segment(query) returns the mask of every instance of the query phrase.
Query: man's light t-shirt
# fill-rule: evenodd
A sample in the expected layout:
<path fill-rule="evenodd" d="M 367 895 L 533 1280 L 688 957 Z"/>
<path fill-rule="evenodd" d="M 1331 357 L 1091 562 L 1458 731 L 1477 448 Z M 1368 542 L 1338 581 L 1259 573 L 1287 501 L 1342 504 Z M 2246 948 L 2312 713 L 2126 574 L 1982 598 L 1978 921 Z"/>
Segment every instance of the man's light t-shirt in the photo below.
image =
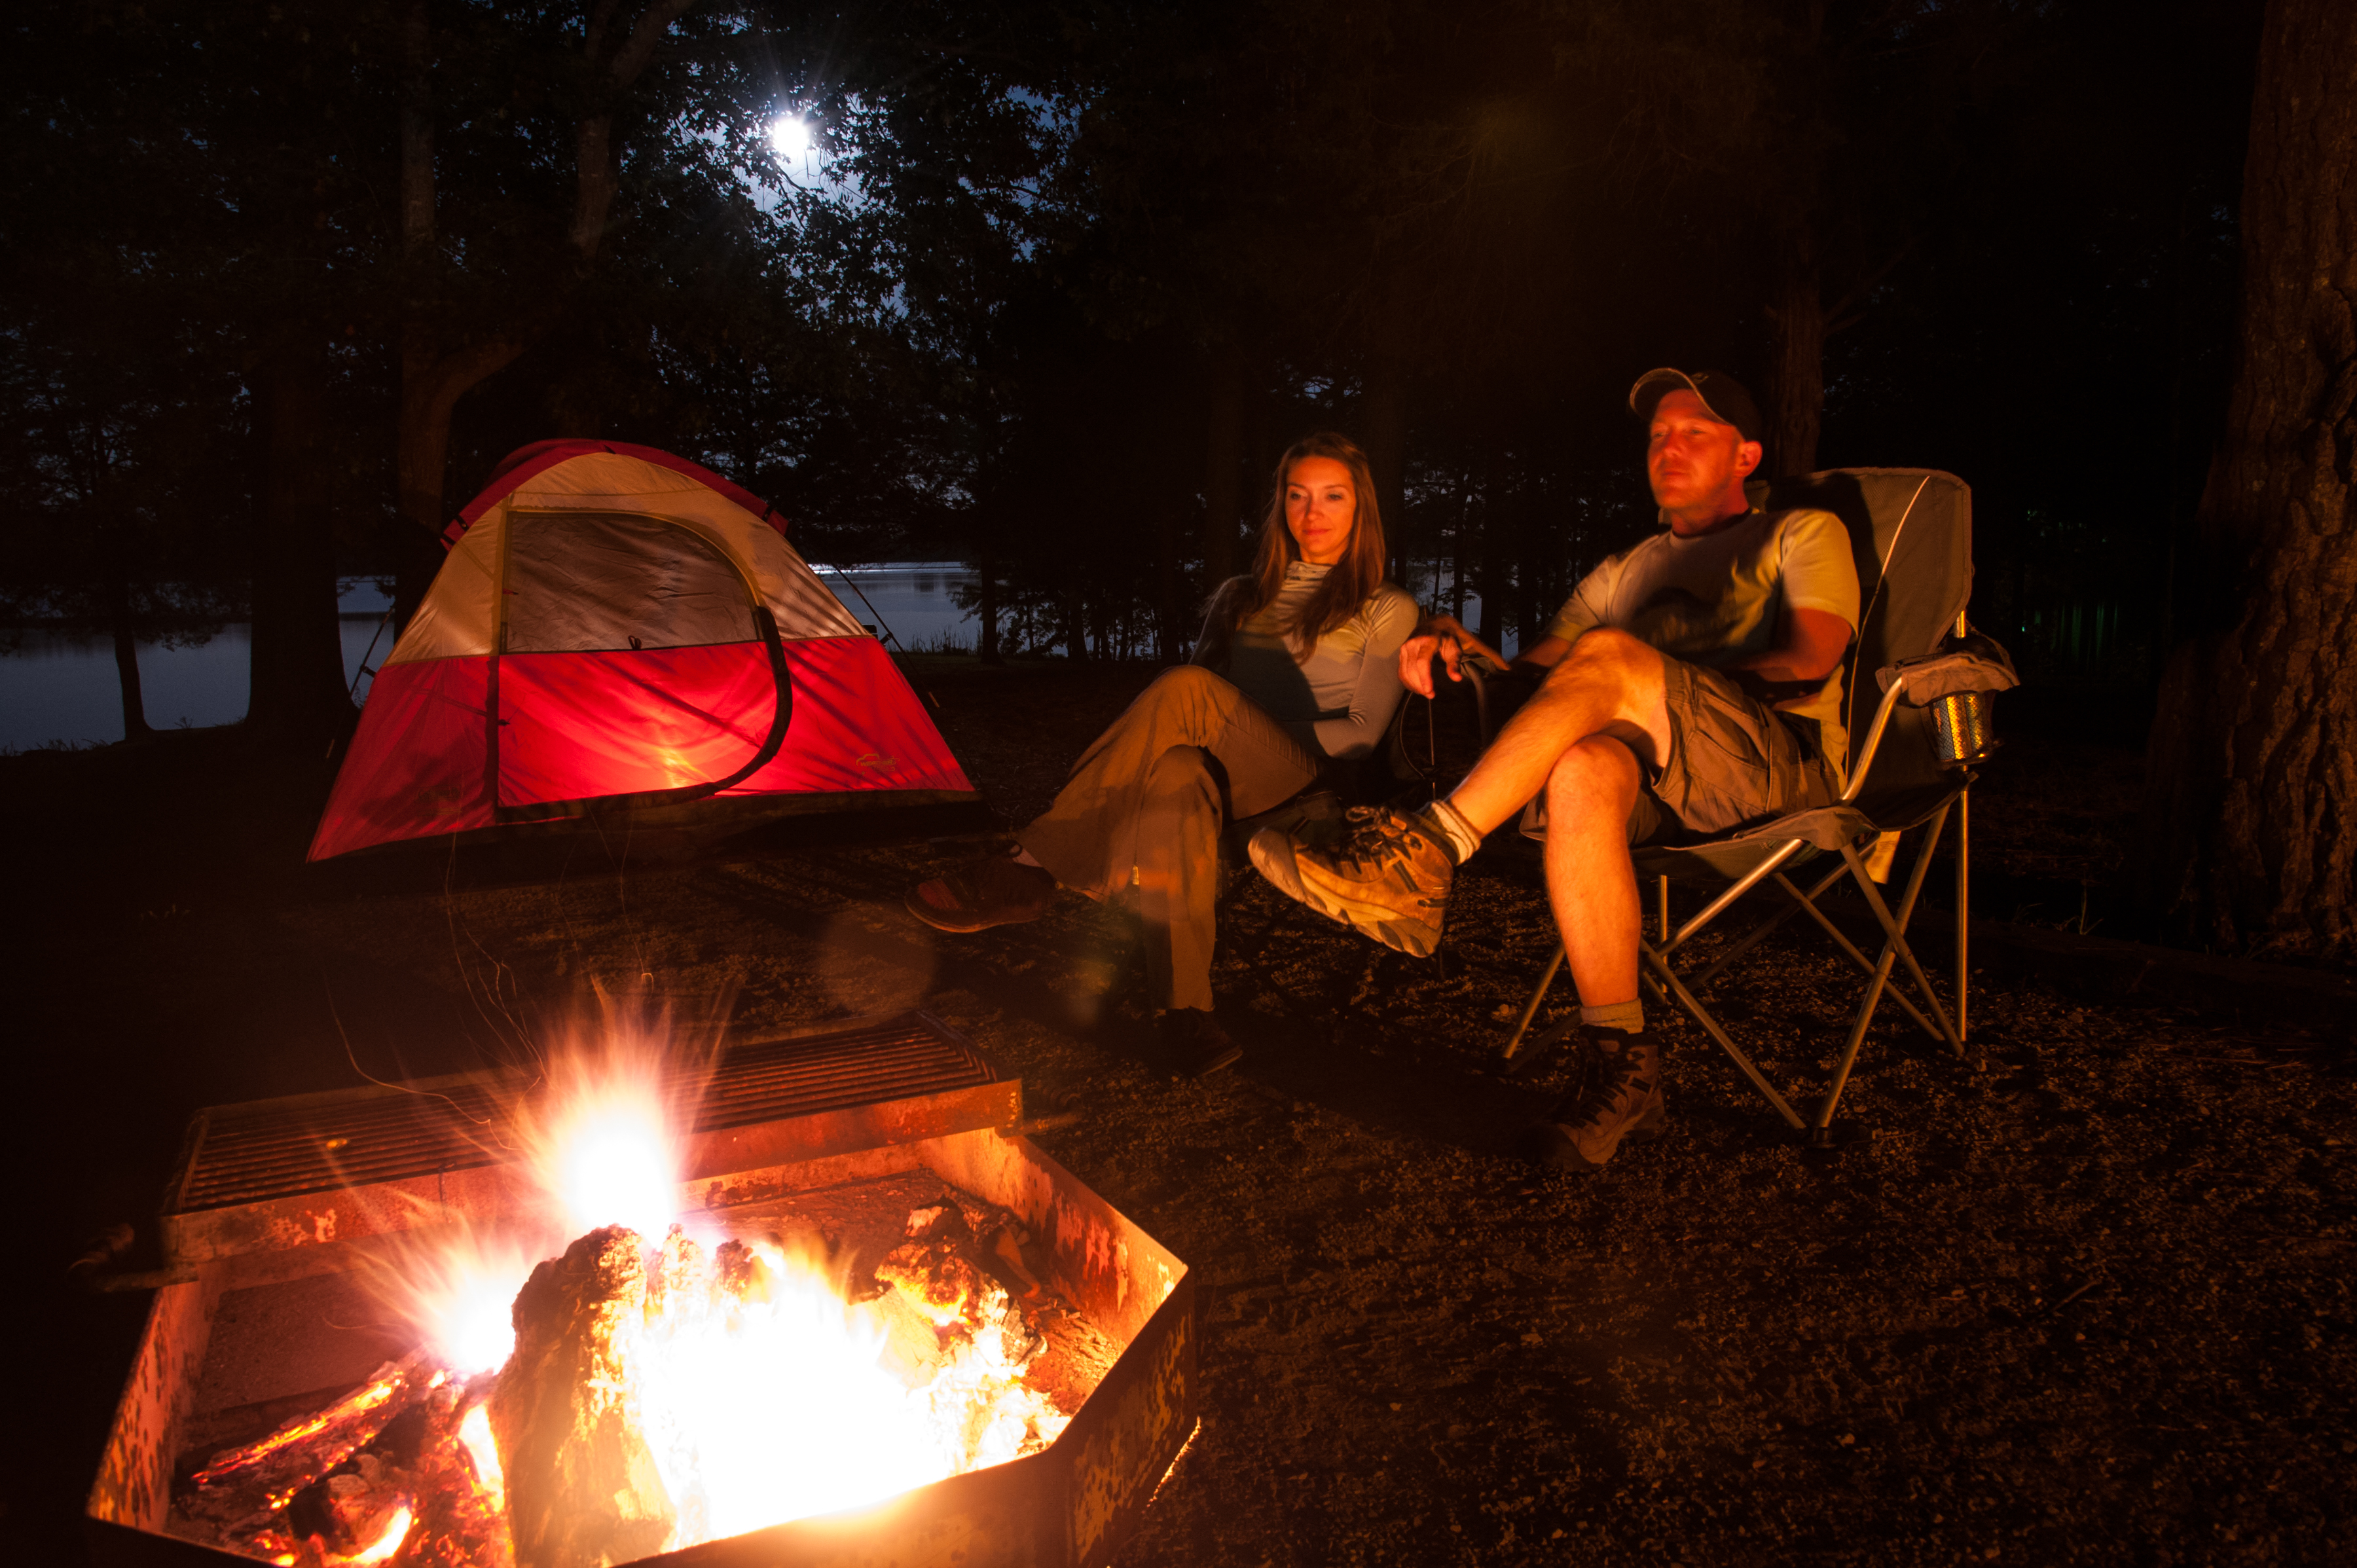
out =
<path fill-rule="evenodd" d="M 1735 522 L 1698 536 L 1682 537 L 1666 529 L 1600 565 L 1582 580 L 1545 630 L 1571 641 L 1595 626 L 1618 627 L 1665 654 L 1705 668 L 1722 668 L 1774 647 L 1782 616 L 1791 608 L 1813 608 L 1840 617 L 1855 632 L 1859 618 L 1859 588 L 1847 532 L 1837 518 L 1824 510 L 1803 509 L 1770 513 L 1755 510 Z M 1838 665 L 1814 692 L 1780 703 L 1777 707 L 1818 722 L 1824 753 L 1841 772 L 1846 758 L 1846 741 L 1841 720 L 1841 670 Z"/>

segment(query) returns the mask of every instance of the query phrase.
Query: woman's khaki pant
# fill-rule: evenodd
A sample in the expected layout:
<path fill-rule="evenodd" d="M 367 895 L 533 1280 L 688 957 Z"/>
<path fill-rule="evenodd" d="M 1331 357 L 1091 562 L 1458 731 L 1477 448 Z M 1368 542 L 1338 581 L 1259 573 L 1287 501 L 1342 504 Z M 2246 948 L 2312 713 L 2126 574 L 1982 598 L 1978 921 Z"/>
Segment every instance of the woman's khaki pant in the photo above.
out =
<path fill-rule="evenodd" d="M 1185 665 L 1161 674 L 1075 763 L 1070 779 L 1048 811 L 1017 834 L 1020 845 L 1061 883 L 1103 902 L 1136 880 L 1146 938 L 1149 988 L 1156 1001 L 1168 1007 L 1210 1009 L 1219 833 L 1227 822 L 1274 809 L 1316 779 L 1319 761 L 1233 684 L 1205 669 Z"/>

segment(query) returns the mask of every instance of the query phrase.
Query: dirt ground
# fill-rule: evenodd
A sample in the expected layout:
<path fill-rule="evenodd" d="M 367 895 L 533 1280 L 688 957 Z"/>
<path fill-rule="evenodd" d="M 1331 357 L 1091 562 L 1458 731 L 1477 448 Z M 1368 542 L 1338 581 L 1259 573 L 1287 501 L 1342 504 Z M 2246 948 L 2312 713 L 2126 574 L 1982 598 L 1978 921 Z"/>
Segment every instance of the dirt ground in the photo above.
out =
<path fill-rule="evenodd" d="M 503 1060 L 582 1004 L 591 981 L 730 1004 L 748 1029 L 923 1003 L 1023 1078 L 1032 1112 L 1079 1113 L 1042 1144 L 1184 1259 L 1210 1286 L 1201 1426 L 1121 1565 L 1405 1563 L 2336 1563 L 2355 1558 L 2357 1337 L 2348 1272 L 2357 1186 L 2350 1040 L 2106 1003 L 1986 967 L 1972 1022 L 1987 1069 L 1955 1063 L 1886 1005 L 1844 1104 L 1857 1140 L 1833 1153 L 1803 1150 L 1695 1026 L 1657 1011 L 1671 1072 L 1671 1129 L 1589 1179 L 1540 1173 L 1509 1152 L 1554 1086 L 1501 1079 L 1494 1054 L 1552 940 L 1531 858 L 1495 843 L 1466 870 L 1439 961 L 1389 959 L 1245 880 L 1228 907 L 1217 988 L 1245 1063 L 1206 1082 L 1170 1079 L 1144 1051 L 1123 918 L 1074 898 L 1037 925 L 939 938 L 899 909 L 904 886 L 941 861 L 927 848 L 850 851 L 457 896 L 313 897 L 295 867 L 329 772 L 318 759 L 259 761 L 236 736 L 198 734 L 95 753 L 0 758 L 0 794 L 19 831 L 5 937 L 19 1007 L 8 1115 L 11 1189 L 24 1205 L 5 1393 L 17 1433 L 0 1526 L 39 1563 L 77 1559 L 75 1523 L 145 1300 L 73 1291 L 63 1269 L 93 1231 L 127 1219 L 150 1248 L 157 1191 L 194 1107 Z M 1043 806 L 1069 758 L 1152 671 L 919 660 L 915 672 L 973 777 L 1012 821 Z M 1976 795 L 1975 829 L 1990 874 L 2061 888 L 2106 875 L 2132 829 L 2135 756 L 2088 743 L 2021 742 L 1998 757 Z M 1821 941 L 1791 937 L 1721 982 L 1715 1001 L 1795 1102 L 1822 1087 L 1861 977 Z M 2043 894 L 1983 915 L 2068 921 Z"/>

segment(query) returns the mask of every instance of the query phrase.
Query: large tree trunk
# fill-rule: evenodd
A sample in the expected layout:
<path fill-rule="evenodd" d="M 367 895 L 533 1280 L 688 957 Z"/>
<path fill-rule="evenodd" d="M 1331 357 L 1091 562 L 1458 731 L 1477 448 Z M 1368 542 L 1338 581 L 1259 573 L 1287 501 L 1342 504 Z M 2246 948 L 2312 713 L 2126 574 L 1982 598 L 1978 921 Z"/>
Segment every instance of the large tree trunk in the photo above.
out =
<path fill-rule="evenodd" d="M 2271 0 L 2264 21 L 2241 218 L 2244 294 L 2227 425 L 2197 518 L 2205 581 L 2219 585 L 2221 620 L 2171 659 L 2147 768 L 2151 889 L 2179 933 L 2223 950 L 2341 961 L 2357 958 L 2357 9 L 2336 0 Z"/>
<path fill-rule="evenodd" d="M 436 188 L 430 25 L 425 0 L 411 0 L 404 17 L 400 120 L 402 250 L 404 271 L 395 464 L 396 510 L 417 532 L 405 533 L 395 593 L 395 625 L 405 626 L 439 566 L 440 552 L 427 543 L 446 527 L 445 491 L 450 422 L 457 398 L 520 356 L 525 344 L 520 332 L 447 353 L 433 324 L 436 310 L 428 286 L 436 266 Z"/>
<path fill-rule="evenodd" d="M 1824 403 L 1824 357 L 1828 321 L 1813 238 L 1804 220 L 1781 227 L 1774 298 L 1767 312 L 1771 326 L 1770 360 L 1766 394 L 1764 454 L 1760 472 L 1770 475 L 1803 474 L 1815 471 Z"/>
<path fill-rule="evenodd" d="M 431 35 L 425 5 L 412 0 L 404 16 L 400 133 L 403 249 L 409 270 L 402 341 L 402 379 L 396 442 L 397 507 L 402 515 L 430 536 L 445 528 L 444 494 L 451 413 L 458 398 L 519 357 L 539 328 L 528 322 L 491 338 L 452 347 L 435 330 L 426 285 L 432 268 L 436 207 L 431 83 Z M 603 0 L 593 10 L 582 57 L 592 102 L 575 127 L 576 199 L 567 235 L 581 269 L 593 264 L 609 230 L 620 188 L 615 108 L 650 63 L 663 36 L 695 0 L 653 0 L 619 43 L 610 28 L 616 18 L 615 0 Z M 437 553 L 414 550 L 401 569 L 396 590 L 395 620 L 404 626 L 432 580 Z"/>
<path fill-rule="evenodd" d="M 303 342 L 280 348 L 264 366 L 260 389 L 264 446 L 264 496 L 253 547 L 249 726 L 272 739 L 306 741 L 337 731 L 350 715 L 349 689 L 344 679 L 325 462 L 328 362 L 322 348 Z"/>

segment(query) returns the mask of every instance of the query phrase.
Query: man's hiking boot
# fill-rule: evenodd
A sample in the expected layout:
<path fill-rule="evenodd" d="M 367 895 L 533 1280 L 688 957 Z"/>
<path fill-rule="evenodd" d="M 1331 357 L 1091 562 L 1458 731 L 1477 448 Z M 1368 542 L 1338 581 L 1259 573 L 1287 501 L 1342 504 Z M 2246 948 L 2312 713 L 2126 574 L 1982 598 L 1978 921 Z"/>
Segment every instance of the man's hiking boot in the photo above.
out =
<path fill-rule="evenodd" d="M 1277 828 L 1265 829 L 1253 837 L 1248 849 L 1254 866 L 1278 889 L 1320 913 L 1352 927 L 1395 950 L 1417 957 L 1430 956 L 1440 940 L 1455 864 L 1443 840 L 1419 819 L 1384 807 L 1353 807 L 1348 813 L 1349 831 L 1331 845 L 1317 848 Z"/>
<path fill-rule="evenodd" d="M 1542 1165 L 1566 1171 L 1593 1172 L 1607 1165 L 1623 1141 L 1643 1141 L 1660 1135 L 1666 1117 L 1663 1075 L 1657 1048 L 1644 1033 L 1627 1035 L 1614 1029 L 1592 1028 L 1587 1031 L 1592 1051 L 1579 1087 L 1524 1136 L 1524 1153 Z"/>
<path fill-rule="evenodd" d="M 1242 1059 L 1242 1049 L 1220 1025 L 1211 1012 L 1190 1008 L 1170 1008 L 1162 1015 L 1159 1026 L 1159 1051 L 1168 1070 L 1181 1076 L 1202 1077 L 1234 1065 Z"/>
<path fill-rule="evenodd" d="M 1034 920 L 1044 915 L 1055 901 L 1060 888 L 1053 876 L 1042 868 L 1019 863 L 1010 853 L 984 857 L 948 875 L 918 884 L 903 900 L 910 914 L 937 929 L 962 934 L 1005 924 Z"/>

